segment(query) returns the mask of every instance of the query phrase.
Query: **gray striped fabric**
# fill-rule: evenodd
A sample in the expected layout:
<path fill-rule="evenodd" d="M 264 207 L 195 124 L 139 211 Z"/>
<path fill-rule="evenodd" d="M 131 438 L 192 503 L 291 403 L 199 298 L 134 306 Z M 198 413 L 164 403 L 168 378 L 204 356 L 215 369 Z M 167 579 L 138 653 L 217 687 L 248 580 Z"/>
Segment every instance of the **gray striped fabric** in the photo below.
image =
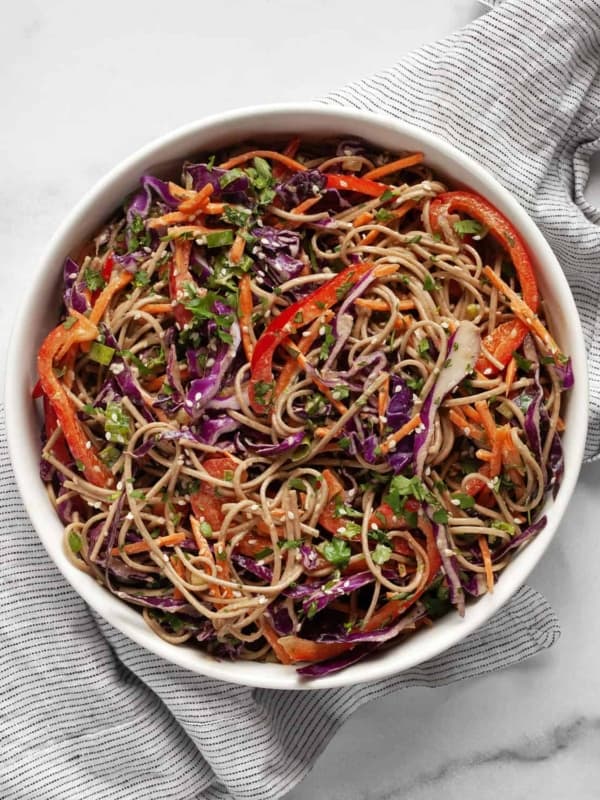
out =
<path fill-rule="evenodd" d="M 370 685 L 310 693 L 252 690 L 197 677 L 142 650 L 91 613 L 49 561 L 29 523 L 17 493 L 4 442 L 4 428 L 0 420 L 0 544 L 2 559 L 0 578 L 0 703 L 0 797 L 13 800 L 35 797 L 45 800 L 215 800 L 229 797 L 256 800 L 283 796 L 303 777 L 343 720 L 364 702 L 407 687 L 443 685 L 506 667 L 551 646 L 560 635 L 556 617 L 542 596 L 525 586 L 486 627 L 448 653 L 400 676 Z M 600 338 L 592 345 L 599 288 L 593 268 L 600 263 L 600 215 L 582 199 L 588 161 L 600 137 L 599 4 L 590 0 L 509 0 L 462 31 L 405 59 L 393 69 L 332 94 L 327 101 L 383 110 L 440 133 L 488 164 L 534 215 L 563 263 L 578 299 L 590 345 L 594 420 L 588 444 L 589 457 L 599 451 L 600 371 Z"/>

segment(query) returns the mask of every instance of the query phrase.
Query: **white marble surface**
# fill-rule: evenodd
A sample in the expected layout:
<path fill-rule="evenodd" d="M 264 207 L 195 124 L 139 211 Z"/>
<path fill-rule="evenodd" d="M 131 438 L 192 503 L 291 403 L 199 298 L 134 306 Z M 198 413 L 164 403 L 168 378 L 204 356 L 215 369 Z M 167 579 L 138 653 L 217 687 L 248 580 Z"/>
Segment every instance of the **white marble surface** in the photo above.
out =
<path fill-rule="evenodd" d="M 473 0 L 422 0 L 418 3 L 381 0 L 375 4 L 352 0 L 225 0 L 218 4 L 187 0 L 176 3 L 105 0 L 92 4 L 66 0 L 24 0 L 4 6 L 0 31 L 0 95 L 2 99 L 0 150 L 0 373 L 3 377 L 6 343 L 18 298 L 51 233 L 89 185 L 133 149 L 173 127 L 208 113 L 248 104 L 315 97 L 347 81 L 390 64 L 404 52 L 461 26 L 483 11 Z M 425 800 L 432 797 L 494 799 L 499 797 L 591 800 L 600 797 L 600 686 L 597 635 L 600 600 L 596 580 L 598 559 L 597 531 L 599 464 L 585 467 L 566 522 L 530 582 L 551 600 L 561 619 L 563 634 L 556 648 L 510 670 L 443 689 L 409 691 L 362 708 L 340 731 L 306 780 L 290 796 L 290 800 L 325 798 L 329 800 Z M 589 197 L 600 204 L 600 161 L 589 188 Z"/>

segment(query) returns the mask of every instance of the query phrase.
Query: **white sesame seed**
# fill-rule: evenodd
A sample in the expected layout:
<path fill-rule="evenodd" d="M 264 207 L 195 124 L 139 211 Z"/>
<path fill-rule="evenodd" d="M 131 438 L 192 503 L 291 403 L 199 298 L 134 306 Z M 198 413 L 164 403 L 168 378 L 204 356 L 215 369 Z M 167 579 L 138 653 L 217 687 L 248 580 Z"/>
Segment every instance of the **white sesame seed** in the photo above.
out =
<path fill-rule="evenodd" d="M 92 446 L 91 442 L 89 441 L 87 441 L 85 445 L 86 449 L 90 450 Z"/>
<path fill-rule="evenodd" d="M 455 506 L 460 506 L 460 500 L 456 498 L 452 498 L 454 499 L 451 499 L 451 504 Z"/>
<path fill-rule="evenodd" d="M 287 513 L 287 518 L 292 521 L 295 519 L 293 512 L 289 511 Z"/>
<path fill-rule="evenodd" d="M 123 487 L 123 482 L 121 481 L 119 481 L 116 486 L 117 491 L 122 491 Z"/>
<path fill-rule="evenodd" d="M 373 530 L 377 530 L 378 528 L 377 524 L 373 522 L 371 523 L 370 524 L 370 529 Z"/>
<path fill-rule="evenodd" d="M 132 512 L 128 512 L 126 516 L 126 519 L 132 521 L 134 517 Z"/>

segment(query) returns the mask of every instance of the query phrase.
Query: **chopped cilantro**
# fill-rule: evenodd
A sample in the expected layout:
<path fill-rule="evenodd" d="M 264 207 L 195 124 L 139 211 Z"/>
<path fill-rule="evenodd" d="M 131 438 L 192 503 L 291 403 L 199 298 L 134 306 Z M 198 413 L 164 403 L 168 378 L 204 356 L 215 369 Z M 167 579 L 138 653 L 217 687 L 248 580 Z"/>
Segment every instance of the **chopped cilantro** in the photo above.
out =
<path fill-rule="evenodd" d="M 96 270 L 91 266 L 87 266 L 84 270 L 83 275 L 83 281 L 90 291 L 97 291 L 102 289 L 105 287 L 106 283 L 100 272 Z"/>
<path fill-rule="evenodd" d="M 392 548 L 384 544 L 377 544 L 374 550 L 371 555 L 373 562 L 378 565 L 382 565 L 388 561 L 391 557 L 392 553 Z"/>
<path fill-rule="evenodd" d="M 528 373 L 531 371 L 532 366 L 532 362 L 524 357 L 516 351 L 514 351 L 513 356 L 516 362 L 518 367 L 525 372 Z"/>
<path fill-rule="evenodd" d="M 346 541 L 338 539 L 325 542 L 318 546 L 317 549 L 329 563 L 338 568 L 343 569 L 347 566 L 351 556 L 351 550 L 349 545 Z"/>
<path fill-rule="evenodd" d="M 467 509 L 475 507 L 475 498 L 470 495 L 461 493 L 452 493 L 452 499 L 458 501 L 458 506 L 462 509 Z"/>
<path fill-rule="evenodd" d="M 453 225 L 453 229 L 459 236 L 472 235 L 480 235 L 485 229 L 483 225 L 477 221 L 472 219 L 465 219 L 457 221 Z"/>
<path fill-rule="evenodd" d="M 430 274 L 427 274 L 423 282 L 423 288 L 427 291 L 431 291 L 440 290 L 441 286 L 438 282 L 434 280 Z"/>

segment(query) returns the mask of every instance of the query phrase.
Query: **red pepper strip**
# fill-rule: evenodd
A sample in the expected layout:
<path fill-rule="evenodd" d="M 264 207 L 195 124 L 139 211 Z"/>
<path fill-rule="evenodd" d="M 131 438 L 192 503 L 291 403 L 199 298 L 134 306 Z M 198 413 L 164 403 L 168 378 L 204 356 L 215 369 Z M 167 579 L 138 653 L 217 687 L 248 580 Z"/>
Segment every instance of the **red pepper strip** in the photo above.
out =
<path fill-rule="evenodd" d="M 107 284 L 111 277 L 114 266 L 114 258 L 112 253 L 109 253 L 106 257 L 101 271 L 102 277 Z"/>
<path fill-rule="evenodd" d="M 32 399 L 38 399 L 44 396 L 43 391 L 41 385 L 41 381 L 38 379 L 32 391 Z"/>
<path fill-rule="evenodd" d="M 328 500 L 318 519 L 318 523 L 329 533 L 336 534 L 339 529 L 344 527 L 346 523 L 344 519 L 336 513 L 339 505 L 343 500 L 344 487 L 333 472 L 326 468 L 323 472 L 323 477 L 328 489 Z"/>
<path fill-rule="evenodd" d="M 455 191 L 441 194 L 430 203 L 430 221 L 434 231 L 439 230 L 439 217 L 442 212 L 449 213 L 456 211 L 465 213 L 488 228 L 490 234 L 510 255 L 516 271 L 524 302 L 536 313 L 539 306 L 539 292 L 532 263 L 522 238 L 510 221 L 488 201 L 475 193 L 464 191 Z M 527 327 L 518 320 L 501 325 L 484 339 L 483 345 L 503 366 L 507 365 L 514 352 L 521 344 L 527 333 Z M 476 365 L 477 369 L 487 376 L 497 374 L 498 369 L 482 355 Z"/>
<path fill-rule="evenodd" d="M 390 188 L 388 185 L 365 178 L 361 178 L 353 175 L 333 174 L 326 174 L 327 181 L 326 186 L 327 189 L 335 189 L 343 191 L 353 191 L 369 196 L 378 197 Z"/>
<path fill-rule="evenodd" d="M 255 413 L 259 415 L 265 414 L 272 403 L 274 391 L 272 364 L 276 348 L 289 337 L 321 315 L 324 311 L 337 303 L 346 294 L 345 287 L 353 285 L 374 267 L 369 262 L 349 266 L 305 298 L 289 306 L 273 319 L 256 343 L 251 363 L 251 377 L 248 388 L 250 404 Z M 267 391 L 257 400 L 256 387 L 259 382 L 267 385 Z"/>
<path fill-rule="evenodd" d="M 169 290 L 172 302 L 175 301 L 174 312 L 176 321 L 180 329 L 190 322 L 193 316 L 191 312 L 185 308 L 181 301 L 187 297 L 186 288 L 186 284 L 195 284 L 194 279 L 189 269 L 189 264 L 192 242 L 188 240 L 176 240 L 174 244 L 175 250 L 175 255 L 169 264 Z"/>
<path fill-rule="evenodd" d="M 204 519 L 214 531 L 220 530 L 225 516 L 222 509 L 222 504 L 226 498 L 220 497 L 218 493 L 218 488 L 206 483 L 201 483 L 197 491 L 189 497 L 194 515 L 200 520 Z M 238 463 L 228 456 L 216 456 L 204 459 L 202 465 L 209 475 L 222 481 L 227 471 L 233 473 Z"/>
<path fill-rule="evenodd" d="M 77 417 L 76 411 L 63 386 L 54 371 L 54 363 L 57 353 L 77 341 L 90 341 L 90 331 L 79 321 L 68 330 L 61 324 L 48 334 L 41 346 L 38 354 L 37 365 L 42 389 L 50 404 L 63 433 L 67 445 L 74 460 L 81 462 L 86 480 L 98 486 L 111 487 L 115 484 L 112 473 L 100 460 L 94 451 L 88 447 L 89 441 Z M 91 341 L 97 337 L 97 332 L 91 336 Z"/>
<path fill-rule="evenodd" d="M 56 430 L 58 426 L 58 420 L 53 408 L 45 394 L 43 397 L 44 420 L 46 440 L 49 440 Z M 52 447 L 52 452 L 59 461 L 64 464 L 68 464 L 71 460 L 67 446 L 64 437 L 61 432 L 57 437 Z"/>

